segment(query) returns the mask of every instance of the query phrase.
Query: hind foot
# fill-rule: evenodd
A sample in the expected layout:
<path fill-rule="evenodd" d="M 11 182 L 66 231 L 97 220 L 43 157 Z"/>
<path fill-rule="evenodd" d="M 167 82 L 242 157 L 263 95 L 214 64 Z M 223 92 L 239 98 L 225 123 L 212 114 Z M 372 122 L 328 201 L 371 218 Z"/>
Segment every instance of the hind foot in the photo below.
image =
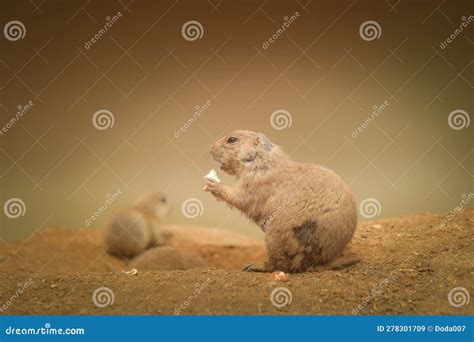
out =
<path fill-rule="evenodd" d="M 243 271 L 248 272 L 268 272 L 268 271 L 263 263 L 249 263 L 244 266 Z"/>

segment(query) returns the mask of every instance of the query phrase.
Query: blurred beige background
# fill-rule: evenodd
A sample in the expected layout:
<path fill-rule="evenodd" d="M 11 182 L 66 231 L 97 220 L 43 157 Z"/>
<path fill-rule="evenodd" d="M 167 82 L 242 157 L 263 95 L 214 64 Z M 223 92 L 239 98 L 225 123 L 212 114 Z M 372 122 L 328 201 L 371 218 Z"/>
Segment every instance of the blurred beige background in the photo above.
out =
<path fill-rule="evenodd" d="M 25 205 L 24 215 L 12 219 L 2 212 L 0 238 L 7 240 L 23 237 L 43 227 L 54 225 L 78 228 L 119 188 L 121 193 L 94 224 L 101 225 L 117 207 L 126 206 L 144 191 L 164 190 L 174 208 L 168 222 L 206 225 L 261 236 L 256 226 L 203 191 L 203 177 L 214 165 L 208 153 L 209 144 L 234 128 L 261 131 L 287 151 L 295 161 L 319 163 L 335 170 L 350 184 L 359 203 L 370 197 L 381 203 L 378 217 L 390 217 L 422 211 L 445 212 L 459 205 L 463 195 L 473 192 L 473 125 L 461 122 L 462 129 L 453 129 L 448 122 L 450 112 L 469 121 L 472 115 L 474 86 L 472 1 L 199 1 L 1 1 L 2 28 L 15 19 L 24 25 L 24 38 L 9 41 L 5 32 L 0 41 L 1 127 L 15 117 L 17 107 L 33 102 L 33 106 L 0 136 L 0 166 L 1 204 L 18 197 Z M 92 125 L 93 114 L 102 109 L 113 114 L 114 126 L 101 130 Z M 200 23 L 202 36 L 195 40 L 182 34 L 182 26 L 191 19 Z M 200 214 L 192 219 L 181 213 L 182 202 L 195 197 Z M 292 124 L 272 127 L 271 114 L 279 109 L 287 112 Z M 375 20 L 376 39 L 359 34 L 362 23 Z M 178 136 L 177 132 L 194 114 L 195 108 L 209 103 L 208 108 Z M 466 23 L 445 48 L 440 45 Z M 368 120 L 373 120 L 357 134 L 352 133 Z M 374 105 L 386 107 L 374 115 Z M 218 171 L 226 183 L 233 181 Z M 100 39 L 90 44 L 96 33 Z"/>

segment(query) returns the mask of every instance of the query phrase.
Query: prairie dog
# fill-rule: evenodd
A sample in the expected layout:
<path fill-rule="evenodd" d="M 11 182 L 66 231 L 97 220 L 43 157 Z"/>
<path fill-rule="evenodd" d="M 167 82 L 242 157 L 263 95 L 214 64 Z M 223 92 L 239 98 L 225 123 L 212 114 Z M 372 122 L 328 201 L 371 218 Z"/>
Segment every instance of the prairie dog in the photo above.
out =
<path fill-rule="evenodd" d="M 352 193 L 339 176 L 329 169 L 315 165 L 294 162 L 276 145 L 271 142 L 262 134 L 249 131 L 238 130 L 218 140 L 211 146 L 210 153 L 223 171 L 238 178 L 240 182 L 235 188 L 208 179 L 204 190 L 212 193 L 215 197 L 240 210 L 265 231 L 265 237 L 268 259 L 263 266 L 249 265 L 243 270 L 250 271 L 268 271 L 303 272 L 319 265 L 325 264 L 339 256 L 352 237 L 357 224 L 357 215 L 355 202 Z"/>
<path fill-rule="evenodd" d="M 109 222 L 105 225 L 104 234 L 104 241 L 108 253 L 123 258 L 132 258 L 142 253 L 148 248 L 157 245 L 161 237 L 161 219 L 168 214 L 169 208 L 165 196 L 159 192 L 143 194 L 134 204 L 131 208 L 124 208 L 117 211 Z"/>

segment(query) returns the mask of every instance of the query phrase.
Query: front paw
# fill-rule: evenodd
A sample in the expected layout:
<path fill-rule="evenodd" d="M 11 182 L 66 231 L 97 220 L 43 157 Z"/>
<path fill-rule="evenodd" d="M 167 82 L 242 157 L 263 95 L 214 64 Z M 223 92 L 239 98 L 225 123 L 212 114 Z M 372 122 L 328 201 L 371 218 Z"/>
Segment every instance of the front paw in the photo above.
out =
<path fill-rule="evenodd" d="M 214 196 L 219 198 L 221 197 L 220 195 L 222 191 L 222 185 L 219 183 L 215 181 L 211 180 L 207 180 L 205 187 L 203 189 L 204 191 L 209 192 L 214 195 Z"/>

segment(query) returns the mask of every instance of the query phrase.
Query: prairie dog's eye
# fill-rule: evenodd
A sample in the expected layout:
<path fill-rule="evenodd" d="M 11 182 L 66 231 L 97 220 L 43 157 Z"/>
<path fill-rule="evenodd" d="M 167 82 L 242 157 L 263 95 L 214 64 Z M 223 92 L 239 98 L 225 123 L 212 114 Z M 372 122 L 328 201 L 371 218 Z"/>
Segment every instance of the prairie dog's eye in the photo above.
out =
<path fill-rule="evenodd" d="M 166 203 L 166 201 L 167 203 L 166 198 L 162 197 L 161 199 L 160 197 L 160 201 L 163 203 Z"/>
<path fill-rule="evenodd" d="M 237 138 L 232 136 L 227 139 L 227 143 L 230 143 L 231 144 L 236 142 L 237 140 Z"/>

